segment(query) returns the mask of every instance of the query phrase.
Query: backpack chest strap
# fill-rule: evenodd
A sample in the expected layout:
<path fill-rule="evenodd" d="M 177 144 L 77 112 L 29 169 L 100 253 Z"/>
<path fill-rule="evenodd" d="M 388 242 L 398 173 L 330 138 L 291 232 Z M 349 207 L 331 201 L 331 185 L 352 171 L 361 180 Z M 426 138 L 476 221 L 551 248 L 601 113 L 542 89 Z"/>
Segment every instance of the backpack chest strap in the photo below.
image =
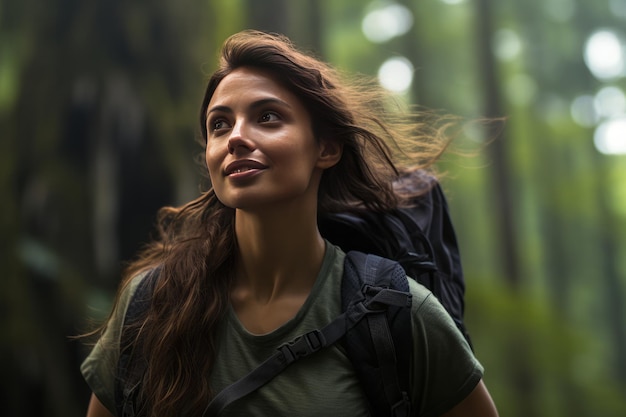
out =
<path fill-rule="evenodd" d="M 291 364 L 298 360 L 311 355 L 328 346 L 332 345 L 345 336 L 347 332 L 368 316 L 379 316 L 384 320 L 385 305 L 403 306 L 410 305 L 410 294 L 385 288 L 378 288 L 370 287 L 367 291 L 373 295 L 360 302 L 352 304 L 348 309 L 320 330 L 314 330 L 304 334 L 291 341 L 280 346 L 275 353 L 248 374 L 219 392 L 206 407 L 203 416 L 217 416 L 226 407 L 233 402 L 255 391 L 269 382 Z"/>

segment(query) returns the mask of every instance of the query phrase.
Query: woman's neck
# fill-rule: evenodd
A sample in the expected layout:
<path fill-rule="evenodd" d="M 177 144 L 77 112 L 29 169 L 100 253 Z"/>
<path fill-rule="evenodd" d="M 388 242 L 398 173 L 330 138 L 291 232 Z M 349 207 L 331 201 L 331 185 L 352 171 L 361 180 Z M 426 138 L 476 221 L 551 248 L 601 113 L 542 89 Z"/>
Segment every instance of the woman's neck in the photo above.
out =
<path fill-rule="evenodd" d="M 291 210 L 282 212 L 274 211 L 264 214 L 237 211 L 235 224 L 239 253 L 238 258 L 236 288 L 243 289 L 258 302 L 268 302 L 286 295 L 300 294 L 309 292 L 321 267 L 325 251 L 325 243 L 317 228 L 316 212 L 308 213 L 304 211 Z"/>
<path fill-rule="evenodd" d="M 235 227 L 238 243 L 238 257 L 235 284 L 231 292 L 231 302 L 236 315 L 247 330 L 255 334 L 265 334 L 278 328 L 296 315 L 310 294 L 324 259 L 325 243 L 317 228 L 316 215 L 295 211 L 262 215 L 237 211 L 235 219 Z"/>

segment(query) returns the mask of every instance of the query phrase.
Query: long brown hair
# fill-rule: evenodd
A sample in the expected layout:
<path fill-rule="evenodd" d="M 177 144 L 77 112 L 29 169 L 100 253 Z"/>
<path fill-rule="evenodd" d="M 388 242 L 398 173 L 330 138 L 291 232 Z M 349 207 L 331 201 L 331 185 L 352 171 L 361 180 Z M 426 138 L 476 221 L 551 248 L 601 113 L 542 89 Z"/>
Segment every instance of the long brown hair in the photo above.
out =
<path fill-rule="evenodd" d="M 222 79 L 235 69 L 246 66 L 271 71 L 300 99 L 310 113 L 315 137 L 339 142 L 343 148 L 342 161 L 322 174 L 318 203 L 320 213 L 365 208 L 382 211 L 392 209 L 402 202 L 404 196 L 392 185 L 401 173 L 413 170 L 426 171 L 443 151 L 447 142 L 440 129 L 419 121 L 414 114 L 398 117 L 390 108 L 389 95 L 370 81 L 348 82 L 335 70 L 310 54 L 300 52 L 286 37 L 255 31 L 244 31 L 230 37 L 223 45 L 218 69 L 209 79 L 200 113 L 200 125 L 205 144 L 207 138 L 206 109 L 216 88 Z M 237 246 L 234 230 L 234 211 L 221 203 L 211 189 L 197 199 L 179 208 L 166 207 L 160 210 L 157 224 L 158 238 L 147 246 L 125 272 L 125 284 L 138 272 L 161 264 L 162 268 L 147 316 L 132 329 L 137 334 L 135 341 L 147 363 L 140 394 L 146 416 L 200 415 L 213 394 L 208 380 L 216 355 L 216 329 L 228 306 Z M 409 163 L 399 163 L 401 155 L 409 159 Z"/>

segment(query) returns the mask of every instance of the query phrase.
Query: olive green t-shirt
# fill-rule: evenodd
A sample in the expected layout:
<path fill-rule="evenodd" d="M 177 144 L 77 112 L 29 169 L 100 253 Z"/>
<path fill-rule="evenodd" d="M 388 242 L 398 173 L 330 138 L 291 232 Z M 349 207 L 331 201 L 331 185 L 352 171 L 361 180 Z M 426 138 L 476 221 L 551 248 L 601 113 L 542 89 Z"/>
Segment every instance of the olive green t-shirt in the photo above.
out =
<path fill-rule="evenodd" d="M 427 289 L 409 279 L 413 296 L 412 315 L 414 349 L 412 364 L 407 364 L 411 369 L 412 392 L 411 397 L 417 416 L 437 416 L 450 409 L 468 395 L 482 378 L 483 368 L 475 358 L 465 340 L 441 305 Z M 296 362 L 257 391 L 231 404 L 222 412 L 221 416 L 370 416 L 368 404 L 352 364 L 341 347 L 335 344 Z M 322 328 L 341 313 L 341 283 L 345 254 L 337 247 L 327 242 L 325 258 L 311 293 L 298 313 L 289 321 L 274 331 L 261 335 L 252 334 L 245 329 L 231 308 L 219 330 L 216 363 L 210 378 L 216 392 L 241 378 L 274 353 L 279 346 L 308 331 Z M 81 370 L 88 384 L 102 403 L 114 413 L 115 407 L 113 390 L 121 324 L 131 294 L 142 277 L 138 276 L 124 294 L 104 334 L 82 365 Z"/>

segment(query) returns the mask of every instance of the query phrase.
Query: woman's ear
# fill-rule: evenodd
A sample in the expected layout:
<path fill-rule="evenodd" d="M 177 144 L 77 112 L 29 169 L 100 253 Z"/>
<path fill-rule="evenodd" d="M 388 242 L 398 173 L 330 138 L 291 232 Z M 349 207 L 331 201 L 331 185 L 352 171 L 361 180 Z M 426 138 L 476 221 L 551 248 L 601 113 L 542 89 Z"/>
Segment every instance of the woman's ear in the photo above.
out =
<path fill-rule="evenodd" d="M 335 141 L 324 139 L 320 139 L 320 151 L 317 166 L 323 169 L 327 169 L 337 164 L 340 160 L 342 155 L 343 149 L 343 145 Z"/>

